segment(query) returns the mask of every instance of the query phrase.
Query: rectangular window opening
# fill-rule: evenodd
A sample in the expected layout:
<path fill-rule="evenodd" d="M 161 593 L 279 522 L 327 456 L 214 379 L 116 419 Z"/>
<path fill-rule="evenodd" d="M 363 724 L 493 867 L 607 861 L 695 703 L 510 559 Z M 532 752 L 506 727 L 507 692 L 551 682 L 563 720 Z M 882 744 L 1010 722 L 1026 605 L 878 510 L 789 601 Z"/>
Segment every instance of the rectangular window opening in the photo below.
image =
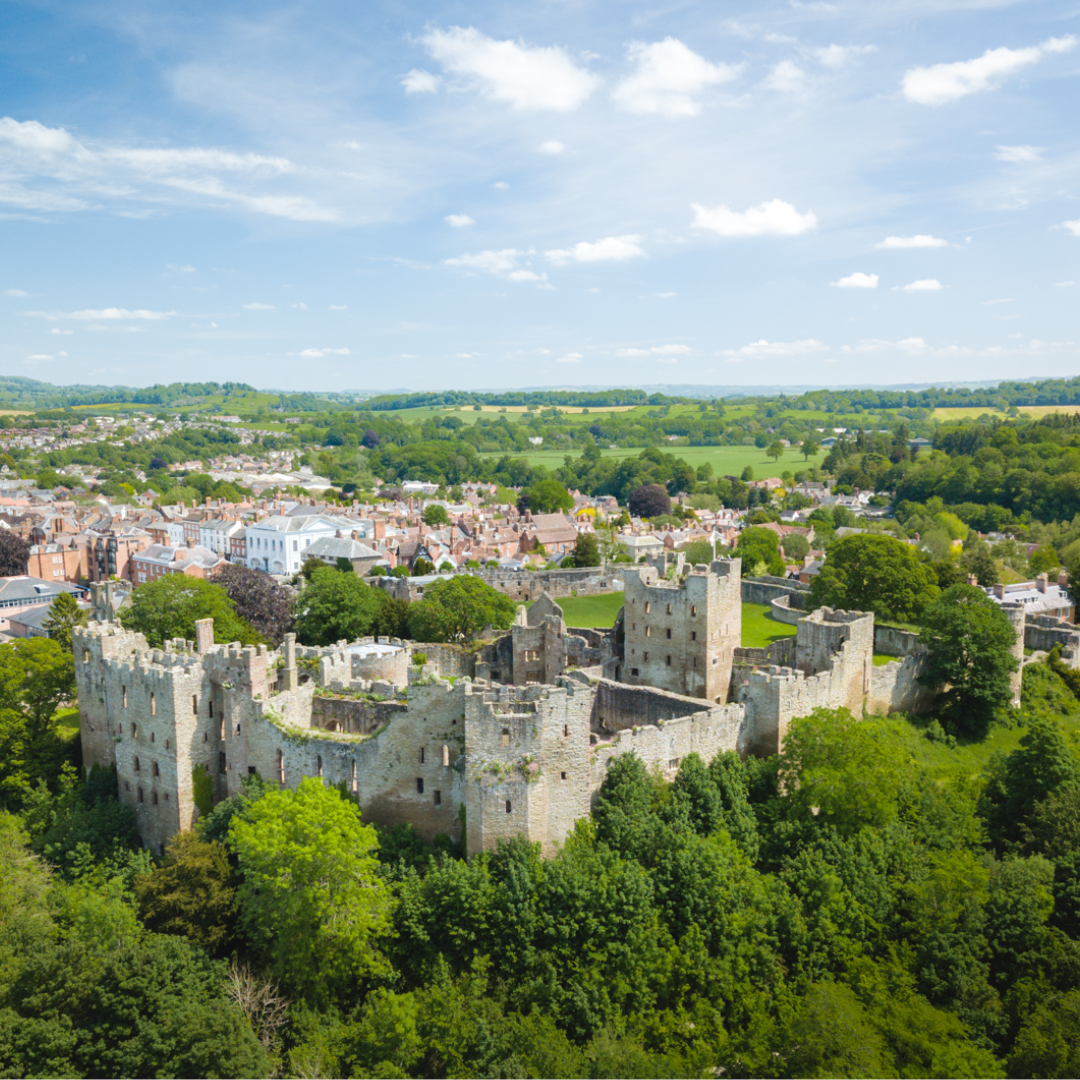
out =
<path fill-rule="evenodd" d="M 416 789 L 418 794 L 424 794 L 424 782 L 423 778 L 416 778 Z"/>

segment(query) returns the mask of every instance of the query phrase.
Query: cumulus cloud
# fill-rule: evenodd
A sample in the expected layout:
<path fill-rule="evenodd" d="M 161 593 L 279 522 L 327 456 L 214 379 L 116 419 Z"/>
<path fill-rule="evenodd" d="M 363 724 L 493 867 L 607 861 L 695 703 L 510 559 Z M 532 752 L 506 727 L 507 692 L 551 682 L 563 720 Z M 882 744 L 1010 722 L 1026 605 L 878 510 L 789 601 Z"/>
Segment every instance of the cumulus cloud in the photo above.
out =
<path fill-rule="evenodd" d="M 1076 220 L 1061 222 L 1060 227 L 1070 232 L 1074 236 L 1080 238 L 1080 219 L 1076 219 Z"/>
<path fill-rule="evenodd" d="M 699 204 L 690 204 L 695 212 L 694 227 L 706 229 L 727 237 L 781 236 L 799 235 L 816 227 L 817 219 L 813 212 L 799 213 L 793 205 L 777 198 L 742 212 L 733 211 L 725 205 L 710 209 Z"/>
<path fill-rule="evenodd" d="M 532 47 L 511 40 L 497 41 L 472 28 L 451 27 L 447 30 L 429 30 L 421 39 L 429 54 L 449 72 L 469 79 L 493 100 L 507 103 L 517 109 L 568 112 L 578 108 L 600 84 L 598 77 L 573 63 L 564 50 L 558 47 Z"/>
<path fill-rule="evenodd" d="M 309 348 L 304 350 L 299 353 L 300 356 L 306 358 L 319 358 L 330 355 L 350 355 L 350 350 L 346 347 L 340 348 Z"/>
<path fill-rule="evenodd" d="M 6 116 L 0 119 L 0 140 L 10 144 L 17 148 L 37 153 L 52 154 L 69 152 L 79 147 L 76 141 L 64 128 L 50 128 L 32 120 L 20 122 Z"/>
<path fill-rule="evenodd" d="M 1064 288 L 1070 287 L 1074 287 L 1077 285 L 1077 281 L 1070 280 L 1054 283 L 1055 287 Z"/>
<path fill-rule="evenodd" d="M 12 288 L 4 290 L 4 295 L 17 298 L 27 297 L 29 294 L 24 290 L 16 288 Z"/>
<path fill-rule="evenodd" d="M 27 361 L 36 362 L 49 361 L 55 358 L 49 354 L 32 354 L 27 357 Z"/>
<path fill-rule="evenodd" d="M 576 262 L 623 261 L 638 257 L 643 257 L 647 254 L 640 246 L 641 237 L 637 235 L 623 235 L 601 239 L 595 242 L 579 242 L 569 249 L 547 250 L 544 257 L 556 264 Z"/>
<path fill-rule="evenodd" d="M 996 149 L 995 157 L 1000 161 L 1012 163 L 1027 163 L 1041 160 L 1042 149 L 1027 145 L 1011 146 L 999 145 Z"/>
<path fill-rule="evenodd" d="M 163 320 L 177 315 L 175 311 L 162 312 L 143 309 L 128 309 L 111 307 L 103 309 L 91 309 L 69 312 L 52 312 L 34 311 L 25 313 L 31 316 L 41 317 L 51 321 L 68 320 L 91 321 L 139 320 L 154 321 Z"/>
<path fill-rule="evenodd" d="M 475 220 L 467 214 L 450 214 L 444 218 L 446 223 L 452 227 L 457 228 L 466 227 L 475 224 Z"/>
<path fill-rule="evenodd" d="M 852 60 L 860 56 L 877 52 L 877 47 L 873 45 L 853 46 L 843 46 L 836 44 L 831 44 L 826 47 L 813 49 L 813 54 L 822 65 L 834 69 L 838 69 L 843 67 Z"/>
<path fill-rule="evenodd" d="M 514 249 L 486 250 L 474 253 L 468 253 L 444 260 L 446 265 L 473 271 L 479 271 L 496 274 L 505 274 L 517 268 L 518 259 L 530 253 Z"/>
<path fill-rule="evenodd" d="M 538 274 L 532 270 L 522 269 L 512 271 L 507 275 L 509 280 L 515 282 L 543 282 L 547 280 L 546 273 Z"/>
<path fill-rule="evenodd" d="M 582 353 L 572 352 L 566 354 L 563 356 L 556 359 L 556 363 L 579 363 L 583 357 Z"/>
<path fill-rule="evenodd" d="M 73 335 L 75 331 L 72 329 L 50 328 L 50 333 L 54 335 Z"/>
<path fill-rule="evenodd" d="M 837 288 L 876 289 L 880 280 L 878 274 L 868 274 L 860 272 L 855 272 L 832 283 Z"/>
<path fill-rule="evenodd" d="M 628 59 L 636 65 L 635 71 L 615 87 L 611 96 L 618 107 L 635 114 L 680 117 L 698 115 L 701 111 L 699 96 L 706 88 L 734 80 L 740 69 L 723 63 L 712 63 L 690 49 L 678 39 L 667 37 L 662 41 L 649 44 L 635 42 L 628 45 Z"/>
<path fill-rule="evenodd" d="M 885 351 L 898 349 L 907 353 L 916 354 L 927 351 L 929 346 L 924 339 L 917 337 L 910 337 L 896 341 L 880 339 L 865 339 L 855 346 L 842 346 L 840 351 L 846 353 L 864 353 Z"/>
<path fill-rule="evenodd" d="M 936 279 L 920 279 L 905 285 L 894 287 L 894 291 L 916 292 L 941 290 L 944 286 Z"/>
<path fill-rule="evenodd" d="M 763 339 L 744 346 L 737 350 L 724 350 L 722 354 L 727 356 L 752 357 L 759 357 L 805 355 L 819 352 L 828 351 L 828 346 L 814 339 L 807 339 L 790 342 L 771 342 Z"/>
<path fill-rule="evenodd" d="M 979 58 L 912 69 L 905 74 L 902 83 L 903 92 L 908 101 L 930 106 L 938 106 L 949 103 L 969 94 L 995 88 L 999 85 L 1002 79 L 1050 54 L 1067 52 L 1075 47 L 1078 39 L 1072 34 L 1064 37 L 1048 39 L 1040 45 L 1017 49 L 1004 47 L 988 50 Z"/>
<path fill-rule="evenodd" d="M 276 305 L 259 302 L 253 302 L 242 305 L 244 310 L 273 310 Z"/>
<path fill-rule="evenodd" d="M 556 140 L 548 140 L 539 145 L 539 151 L 546 154 L 553 155 L 557 155 L 563 153 L 566 148 L 564 144 Z"/>
<path fill-rule="evenodd" d="M 691 348 L 684 344 L 670 344 L 648 348 L 623 348 L 616 350 L 616 356 L 639 357 L 654 355 L 688 354 L 692 352 Z"/>
<path fill-rule="evenodd" d="M 196 273 L 196 267 L 189 265 L 167 264 L 166 269 L 173 272 L 182 273 Z"/>
<path fill-rule="evenodd" d="M 796 93 L 802 90 L 804 85 L 805 72 L 792 61 L 784 59 L 774 66 L 762 84 L 765 88 L 779 92 Z"/>
<path fill-rule="evenodd" d="M 420 69 L 411 69 L 400 81 L 408 94 L 436 93 L 442 80 L 438 76 Z"/>
<path fill-rule="evenodd" d="M 878 249 L 905 249 L 928 248 L 940 248 L 949 246 L 947 240 L 924 234 L 920 234 L 910 237 L 890 236 L 874 246 Z"/>
<path fill-rule="evenodd" d="M 348 310 L 348 304 L 342 304 L 340 305 L 329 305 L 329 310 L 334 311 L 341 311 Z"/>

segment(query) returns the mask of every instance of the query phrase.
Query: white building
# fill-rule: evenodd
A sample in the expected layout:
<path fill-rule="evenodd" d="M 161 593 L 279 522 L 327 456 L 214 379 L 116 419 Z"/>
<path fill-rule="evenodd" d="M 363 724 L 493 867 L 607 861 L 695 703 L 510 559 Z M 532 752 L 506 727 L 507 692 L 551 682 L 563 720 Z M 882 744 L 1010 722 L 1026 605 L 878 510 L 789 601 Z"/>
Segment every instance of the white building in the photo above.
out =
<path fill-rule="evenodd" d="M 199 524 L 199 544 L 219 555 L 228 557 L 231 549 L 230 540 L 244 530 L 244 525 L 238 521 L 218 519 L 212 519 Z"/>
<path fill-rule="evenodd" d="M 299 572 L 304 562 L 306 549 L 317 539 L 340 536 L 351 537 L 354 530 L 360 539 L 369 539 L 374 532 L 372 522 L 320 515 L 288 517 L 274 515 L 248 524 L 246 537 L 247 567 L 279 575 L 290 575 Z"/>

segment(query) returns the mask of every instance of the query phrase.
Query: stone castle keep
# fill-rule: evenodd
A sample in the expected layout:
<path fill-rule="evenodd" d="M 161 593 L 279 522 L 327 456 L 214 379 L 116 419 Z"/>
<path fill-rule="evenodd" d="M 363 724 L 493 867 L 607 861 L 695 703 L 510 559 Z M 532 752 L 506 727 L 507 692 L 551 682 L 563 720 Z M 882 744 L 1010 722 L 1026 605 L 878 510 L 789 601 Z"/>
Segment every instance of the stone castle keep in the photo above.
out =
<path fill-rule="evenodd" d="M 475 648 L 370 639 L 326 648 L 301 648 L 290 634 L 279 649 L 214 644 L 212 620 L 197 623 L 196 643 L 177 639 L 158 650 L 114 621 L 111 583 L 94 586 L 94 621 L 73 633 L 84 765 L 116 766 L 121 800 L 135 811 L 142 842 L 156 851 L 252 775 L 293 788 L 308 775 L 353 792 L 368 822 L 410 823 L 427 838 L 446 833 L 474 852 L 521 833 L 550 853 L 589 809 L 613 757 L 632 752 L 670 779 L 692 751 L 707 761 L 722 751 L 764 755 L 779 751 L 791 720 L 820 707 L 848 707 L 855 715 L 924 707 L 926 692 L 916 681 L 923 655 L 912 635 L 899 635 L 898 660 L 874 666 L 874 615 L 821 609 L 797 620 L 797 634 L 762 650 L 741 648 L 741 563 L 732 558 L 692 568 L 681 581 L 665 581 L 651 565 L 626 569 L 624 609 L 611 631 L 567 630 L 559 607 L 545 596 L 520 614 L 511 631 Z"/>

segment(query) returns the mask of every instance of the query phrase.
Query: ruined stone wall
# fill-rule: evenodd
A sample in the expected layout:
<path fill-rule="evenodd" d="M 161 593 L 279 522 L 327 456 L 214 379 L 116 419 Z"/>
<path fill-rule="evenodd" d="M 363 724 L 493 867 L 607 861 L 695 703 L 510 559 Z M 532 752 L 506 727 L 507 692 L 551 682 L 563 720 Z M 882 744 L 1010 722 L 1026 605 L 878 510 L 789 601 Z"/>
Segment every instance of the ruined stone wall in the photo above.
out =
<path fill-rule="evenodd" d="M 1027 619 L 1023 631 L 1023 645 L 1028 649 L 1048 652 L 1056 646 L 1062 646 L 1061 660 L 1072 668 L 1080 668 L 1080 628 L 1066 620 L 1050 616 L 1034 616 Z"/>
<path fill-rule="evenodd" d="M 874 632 L 874 651 L 880 654 L 899 657 L 903 657 L 920 653 L 923 649 L 919 642 L 919 634 L 875 623 Z"/>
<path fill-rule="evenodd" d="M 703 706 L 702 700 L 644 686 L 633 686 L 602 679 L 597 685 L 592 724 L 594 732 L 616 732 L 642 725 L 651 725 L 700 712 Z"/>
<path fill-rule="evenodd" d="M 771 604 L 773 600 L 781 596 L 795 596 L 803 598 L 809 594 L 809 587 L 794 579 L 765 575 L 755 578 L 743 578 L 741 585 L 741 597 L 743 602 L 764 605 Z M 796 599 L 791 606 L 795 606 L 800 602 Z"/>
<path fill-rule="evenodd" d="M 424 674 L 442 678 L 473 677 L 477 675 L 476 667 L 478 654 L 460 645 L 432 643 L 412 643 L 411 654 L 422 653 L 428 658 L 423 670 Z"/>
<path fill-rule="evenodd" d="M 796 606 L 797 602 L 803 599 L 800 594 L 786 594 L 775 597 L 770 603 L 771 616 L 778 621 L 790 625 L 797 625 L 800 619 L 805 617 L 806 613 L 801 606 Z"/>
<path fill-rule="evenodd" d="M 923 650 L 872 668 L 871 689 L 866 702 L 866 712 L 874 714 L 886 714 L 892 712 L 923 712 L 928 709 L 936 695 L 918 681 L 925 665 L 927 653 Z"/>
<path fill-rule="evenodd" d="M 693 571 L 678 585 L 660 581 L 654 568 L 645 566 L 625 570 L 625 602 L 623 610 L 623 654 L 619 678 L 629 684 L 651 686 L 693 697 L 727 701 L 734 650 L 741 638 L 740 559 L 713 562 L 708 573 Z"/>
<path fill-rule="evenodd" d="M 745 711 L 743 705 L 729 704 L 715 706 L 676 718 L 621 730 L 606 739 L 598 739 L 590 754 L 590 783 L 593 796 L 600 789 L 611 761 L 624 753 L 636 753 L 650 771 L 659 770 L 668 781 L 674 778 L 683 759 L 691 753 L 696 753 L 707 763 L 719 753 L 739 750 L 745 724 Z"/>
<path fill-rule="evenodd" d="M 608 568 L 576 568 L 560 570 L 531 571 L 483 570 L 470 572 L 480 577 L 489 585 L 513 599 L 520 601 L 536 600 L 544 593 L 553 598 L 577 595 L 593 595 L 617 590 L 622 587 L 622 570 L 613 566 Z"/>
<path fill-rule="evenodd" d="M 407 710 L 408 706 L 402 702 L 389 701 L 379 702 L 361 699 L 327 697 L 319 695 L 312 699 L 311 725 L 327 732 L 344 732 L 350 734 L 371 734 L 393 719 L 398 714 Z"/>

